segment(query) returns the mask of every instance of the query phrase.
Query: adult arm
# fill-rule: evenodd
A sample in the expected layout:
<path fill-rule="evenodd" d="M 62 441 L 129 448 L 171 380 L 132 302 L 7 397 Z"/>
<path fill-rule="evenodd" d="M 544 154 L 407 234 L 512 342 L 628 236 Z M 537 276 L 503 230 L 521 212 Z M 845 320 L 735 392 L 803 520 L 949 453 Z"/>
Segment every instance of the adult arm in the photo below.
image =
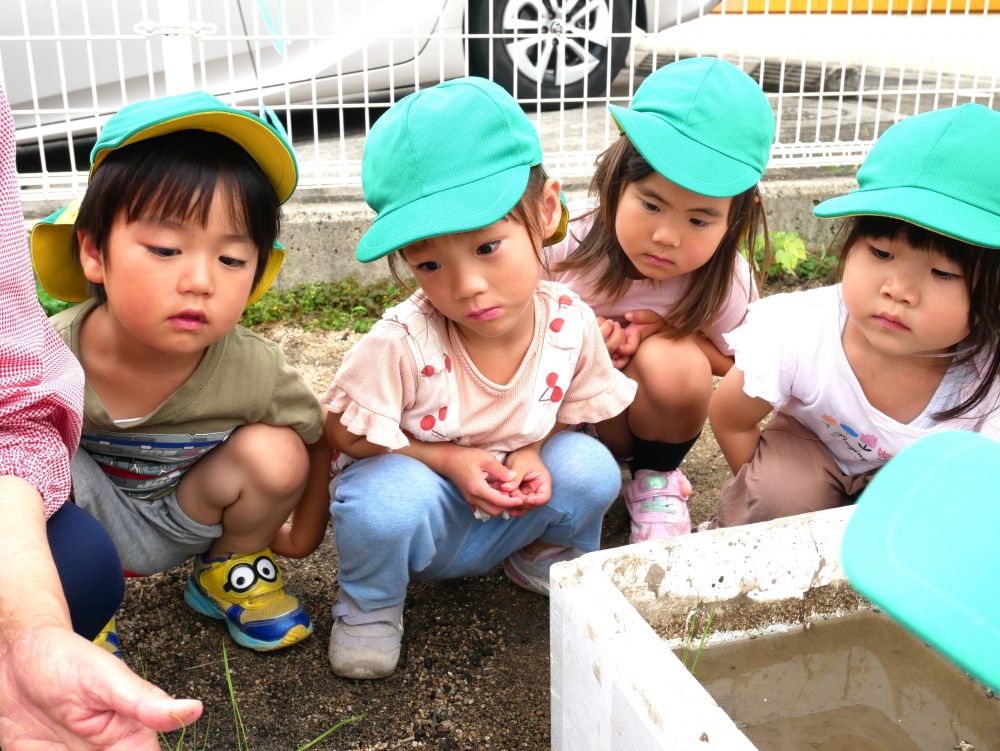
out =
<path fill-rule="evenodd" d="M 111 654 L 73 633 L 58 575 L 48 548 L 42 502 L 36 489 L 18 476 L 0 476 L 0 503 L 5 521 L 0 527 L 0 549 L 5 550 L 5 563 L 0 568 L 0 746 L 5 748 L 34 747 L 81 749 L 133 749 L 153 751 L 159 749 L 155 731 L 170 731 L 199 718 L 201 701 L 173 699 L 153 685 L 141 679 Z"/>
<path fill-rule="evenodd" d="M 714 392 L 709 407 L 709 416 L 712 429 L 730 468 L 734 474 L 753 457 L 760 439 L 759 423 L 773 410 L 771 404 L 763 399 L 747 396 L 744 391 L 744 374 L 738 367 L 732 367 Z"/>

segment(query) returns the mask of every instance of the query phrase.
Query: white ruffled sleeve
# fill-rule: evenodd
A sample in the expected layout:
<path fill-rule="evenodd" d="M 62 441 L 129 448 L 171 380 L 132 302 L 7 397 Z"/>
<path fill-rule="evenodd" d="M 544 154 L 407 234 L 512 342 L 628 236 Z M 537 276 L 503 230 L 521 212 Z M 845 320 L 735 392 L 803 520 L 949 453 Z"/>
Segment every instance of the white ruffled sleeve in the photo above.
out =
<path fill-rule="evenodd" d="M 350 433 L 364 437 L 371 443 L 395 450 L 409 445 L 409 440 L 400 427 L 401 414 L 414 402 L 416 368 L 409 348 L 405 341 L 406 334 L 402 327 L 392 322 L 383 320 L 376 323 L 372 330 L 353 346 L 345 356 L 332 384 L 321 399 L 333 413 L 339 414 L 341 423 Z"/>
<path fill-rule="evenodd" d="M 789 399 L 796 370 L 794 352 L 791 347 L 797 335 L 795 321 L 796 298 L 799 293 L 775 295 L 750 303 L 744 324 L 724 335 L 724 339 L 735 355 L 735 365 L 744 373 L 744 391 L 748 396 L 767 400 L 775 410 L 780 410 Z"/>

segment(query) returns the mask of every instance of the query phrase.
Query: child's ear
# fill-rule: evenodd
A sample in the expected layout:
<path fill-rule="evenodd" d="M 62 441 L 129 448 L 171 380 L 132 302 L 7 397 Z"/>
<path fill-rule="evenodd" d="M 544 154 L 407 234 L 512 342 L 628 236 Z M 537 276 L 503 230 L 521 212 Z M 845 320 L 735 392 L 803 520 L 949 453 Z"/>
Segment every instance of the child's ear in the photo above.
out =
<path fill-rule="evenodd" d="M 556 232 L 562 219 L 562 204 L 560 200 L 561 184 L 557 178 L 547 178 L 543 186 L 541 203 L 543 238 L 549 238 Z"/>
<path fill-rule="evenodd" d="M 94 284 L 103 284 L 105 266 L 104 259 L 92 236 L 82 230 L 76 230 L 77 241 L 80 252 L 80 262 L 84 275 L 88 281 Z"/>

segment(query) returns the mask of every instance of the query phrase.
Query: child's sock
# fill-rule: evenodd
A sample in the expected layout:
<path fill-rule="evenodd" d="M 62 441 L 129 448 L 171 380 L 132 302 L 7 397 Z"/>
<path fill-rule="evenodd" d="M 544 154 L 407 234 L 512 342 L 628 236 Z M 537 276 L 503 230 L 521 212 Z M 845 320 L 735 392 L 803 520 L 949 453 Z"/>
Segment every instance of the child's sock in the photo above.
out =
<path fill-rule="evenodd" d="M 670 443 L 650 441 L 633 436 L 633 458 L 630 464 L 633 474 L 640 469 L 645 469 L 663 472 L 675 471 L 701 435 L 700 431 L 693 439 L 680 443 Z"/>

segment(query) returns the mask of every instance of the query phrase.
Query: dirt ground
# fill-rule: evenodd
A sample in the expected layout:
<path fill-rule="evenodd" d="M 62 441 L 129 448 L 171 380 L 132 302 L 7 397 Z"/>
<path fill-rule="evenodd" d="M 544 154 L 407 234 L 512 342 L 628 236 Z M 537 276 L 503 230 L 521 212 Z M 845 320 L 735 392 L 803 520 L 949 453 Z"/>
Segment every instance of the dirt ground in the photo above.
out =
<path fill-rule="evenodd" d="M 314 623 L 315 633 L 300 645 L 272 654 L 256 654 L 235 646 L 220 623 L 195 614 L 181 600 L 187 568 L 129 582 L 117 623 L 127 663 L 174 695 L 199 698 L 205 703 L 206 713 L 182 748 L 284 751 L 300 748 L 340 720 L 361 715 L 361 719 L 341 728 L 312 748 L 369 751 L 413 748 L 480 751 L 542 751 L 549 748 L 549 637 L 548 600 L 512 585 L 498 568 L 479 578 L 411 585 L 404 615 L 404 652 L 395 675 L 381 681 L 350 681 L 333 676 L 326 655 L 331 618 L 330 608 L 336 597 L 337 560 L 329 532 L 320 549 L 306 560 L 284 562 L 283 569 L 289 588 L 302 599 Z M 265 332 L 277 341 L 319 394 L 327 387 L 342 355 L 358 335 L 277 327 Z M 682 465 L 694 488 L 689 505 L 694 524 L 714 511 L 720 486 L 730 474 L 708 427 Z M 629 521 L 620 498 L 606 517 L 602 548 L 627 544 Z M 223 663 L 223 642 L 227 649 L 233 685 L 249 746 L 239 746 Z M 177 734 L 172 734 L 169 749 L 177 747 Z"/>

